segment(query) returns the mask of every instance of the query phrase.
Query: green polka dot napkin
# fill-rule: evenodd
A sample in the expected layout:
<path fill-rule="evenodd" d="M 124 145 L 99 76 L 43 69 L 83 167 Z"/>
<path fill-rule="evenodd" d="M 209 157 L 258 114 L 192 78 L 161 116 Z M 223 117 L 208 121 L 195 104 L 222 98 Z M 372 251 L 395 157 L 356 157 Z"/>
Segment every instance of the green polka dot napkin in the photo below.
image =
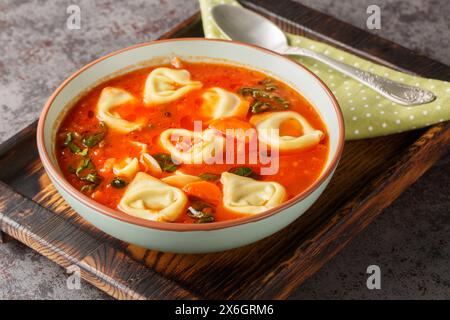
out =
<path fill-rule="evenodd" d="M 299 62 L 311 70 L 325 82 L 335 95 L 343 111 L 346 129 L 346 140 L 352 140 L 380 136 L 419 128 L 450 119 L 450 86 L 449 82 L 423 78 L 402 73 L 368 61 L 328 45 L 300 36 L 287 34 L 291 45 L 308 48 L 362 69 L 406 84 L 413 85 L 432 91 L 437 97 L 435 101 L 421 106 L 407 107 L 392 102 L 371 89 L 315 60 L 301 57 L 293 57 Z M 204 32 L 207 38 L 226 38 L 216 27 L 210 14 L 211 8 L 218 4 L 240 5 L 234 0 L 200 0 Z"/>

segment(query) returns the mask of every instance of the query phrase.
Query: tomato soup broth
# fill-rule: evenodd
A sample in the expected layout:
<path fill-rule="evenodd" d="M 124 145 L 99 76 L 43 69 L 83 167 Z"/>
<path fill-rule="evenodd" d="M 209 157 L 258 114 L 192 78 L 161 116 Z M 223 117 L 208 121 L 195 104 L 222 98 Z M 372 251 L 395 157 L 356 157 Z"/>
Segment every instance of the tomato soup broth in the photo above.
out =
<path fill-rule="evenodd" d="M 186 175 L 199 177 L 184 185 L 166 183 L 182 190 L 188 201 L 182 204 L 183 210 L 171 218 L 162 218 L 157 221 L 189 223 L 222 221 L 235 219 L 248 215 L 260 213 L 260 209 L 254 212 L 233 209 L 225 203 L 223 182 L 220 178 L 223 172 L 231 172 L 234 176 L 245 177 L 260 182 L 273 182 L 281 185 L 284 190 L 283 202 L 294 197 L 309 187 L 318 179 L 326 164 L 329 151 L 329 141 L 326 127 L 315 108 L 297 92 L 289 86 L 260 72 L 233 65 L 206 63 L 191 63 L 176 61 L 175 66 L 169 65 L 139 69 L 100 84 L 79 99 L 69 111 L 63 120 L 57 133 L 56 153 L 60 168 L 70 184 L 103 205 L 126 212 L 120 206 L 121 201 L 136 176 L 137 172 L 144 172 L 161 180 L 181 172 Z M 284 112 L 296 112 L 315 130 L 321 132 L 320 140 L 305 148 L 280 149 L 278 158 L 279 166 L 274 175 L 261 175 L 262 163 L 191 164 L 187 163 L 175 163 L 166 156 L 171 154 L 160 141 L 161 134 L 166 130 L 176 128 L 194 130 L 194 121 L 201 120 L 203 129 L 213 128 L 224 134 L 224 129 L 255 128 L 254 116 L 270 116 Z M 191 81 L 199 82 L 195 88 L 172 100 L 155 103 L 145 101 L 145 92 L 150 73 L 161 67 L 188 72 Z M 131 101 L 123 103 L 109 109 L 108 116 L 138 124 L 139 128 L 125 132 L 118 130 L 103 122 L 99 113 L 99 100 L 105 88 L 119 88 L 135 98 Z M 238 116 L 211 117 L 217 110 L 207 110 L 205 92 L 212 88 L 219 88 L 211 96 L 224 94 L 240 100 L 246 111 Z M 294 138 L 304 135 L 308 131 L 295 120 L 288 119 L 279 125 L 279 135 Z M 182 89 L 185 82 L 173 83 L 168 73 L 169 83 L 152 87 L 174 90 Z M 161 167 L 155 173 L 143 159 L 144 152 Z M 138 163 L 133 173 L 121 175 L 119 168 Z M 143 200 L 138 206 L 140 211 L 145 209 L 150 200 Z M 239 202 L 241 198 L 233 196 L 233 203 Z M 215 106 L 213 99 L 208 108 Z M 150 215 L 144 219 L 155 220 Z"/>

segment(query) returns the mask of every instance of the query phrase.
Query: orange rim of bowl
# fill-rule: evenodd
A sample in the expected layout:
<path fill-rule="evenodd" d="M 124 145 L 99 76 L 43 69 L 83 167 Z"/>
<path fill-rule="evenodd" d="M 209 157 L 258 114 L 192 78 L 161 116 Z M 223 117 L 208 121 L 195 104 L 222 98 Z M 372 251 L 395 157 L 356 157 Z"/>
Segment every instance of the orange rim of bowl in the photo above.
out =
<path fill-rule="evenodd" d="M 330 90 L 321 79 L 312 72 L 302 65 L 290 59 L 270 50 L 253 45 L 236 41 L 216 39 L 194 38 L 176 38 L 174 39 L 165 39 L 142 43 L 118 50 L 89 63 L 74 73 L 61 84 L 53 93 L 47 101 L 39 118 L 37 130 L 37 144 L 40 157 L 46 171 L 52 178 L 53 182 L 57 184 L 75 199 L 96 212 L 117 220 L 139 226 L 158 230 L 171 231 L 205 231 L 223 229 L 260 221 L 276 214 L 286 209 L 303 200 L 316 190 L 330 176 L 337 166 L 342 153 L 344 142 L 344 124 L 342 112 L 336 99 Z M 311 185 L 301 193 L 277 207 L 256 215 L 237 219 L 206 224 L 190 224 L 162 222 L 147 220 L 128 215 L 118 210 L 112 209 L 95 201 L 78 190 L 69 183 L 52 162 L 45 147 L 44 138 L 44 125 L 50 108 L 54 100 L 61 91 L 75 78 L 80 74 L 94 65 L 104 60 L 121 53 L 141 47 L 167 42 L 175 42 L 178 41 L 199 41 L 222 42 L 232 43 L 236 45 L 250 47 L 268 54 L 276 56 L 292 64 L 297 68 L 301 68 L 318 80 L 320 84 L 332 101 L 338 119 L 339 133 L 338 146 L 330 163 L 319 178 Z"/>

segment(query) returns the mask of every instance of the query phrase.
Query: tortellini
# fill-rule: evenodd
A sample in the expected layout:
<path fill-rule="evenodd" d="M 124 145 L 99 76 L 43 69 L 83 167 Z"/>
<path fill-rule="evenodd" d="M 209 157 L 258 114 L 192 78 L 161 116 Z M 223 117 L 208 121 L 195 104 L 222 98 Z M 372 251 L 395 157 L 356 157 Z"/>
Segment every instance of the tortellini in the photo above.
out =
<path fill-rule="evenodd" d="M 161 180 L 171 185 L 179 188 L 183 188 L 185 186 L 190 183 L 195 182 L 202 181 L 200 180 L 202 179 L 197 176 L 181 173 L 183 172 L 177 171 L 176 171 L 174 175 L 169 176 L 162 179 Z"/>
<path fill-rule="evenodd" d="M 231 211 L 244 214 L 255 214 L 263 212 L 279 205 L 286 199 L 287 195 L 284 187 L 280 184 L 276 182 L 258 181 L 248 177 L 244 177 L 227 172 L 223 172 L 221 176 L 221 182 L 223 186 L 223 204 L 225 208 Z"/>
<path fill-rule="evenodd" d="M 142 153 L 140 156 L 140 161 L 148 171 L 154 175 L 160 175 L 162 172 L 162 170 L 159 164 L 155 158 L 149 154 L 147 153 Z"/>
<path fill-rule="evenodd" d="M 142 127 L 144 123 L 138 122 L 140 121 L 133 122 L 122 119 L 118 114 L 111 112 L 111 109 L 120 105 L 127 103 L 132 102 L 136 100 L 131 94 L 126 91 L 119 88 L 109 87 L 105 87 L 102 91 L 99 99 L 97 105 L 97 118 L 101 121 L 105 122 L 108 126 L 108 127 L 116 130 L 122 133 L 127 133 L 138 129 Z"/>
<path fill-rule="evenodd" d="M 145 104 L 162 104 L 177 100 L 192 90 L 202 88 L 202 83 L 198 81 L 192 81 L 189 72 L 183 69 L 181 70 L 172 69 L 164 67 L 160 67 L 153 70 L 147 78 L 144 91 L 144 100 Z"/>
<path fill-rule="evenodd" d="M 222 159 L 222 155 L 225 143 L 225 138 L 218 133 L 215 129 L 208 129 L 200 132 L 174 128 L 163 131 L 160 136 L 160 141 L 162 145 L 171 155 L 174 159 L 185 164 L 197 164 L 206 163 L 211 164 L 215 162 L 215 159 Z M 173 142 L 177 142 L 174 146 Z"/>
<path fill-rule="evenodd" d="M 271 147 L 275 147 L 282 151 L 300 150 L 311 147 L 319 143 L 324 136 L 323 132 L 319 130 L 315 130 L 304 117 L 293 111 L 282 111 L 280 112 L 273 112 L 252 116 L 250 122 L 256 127 L 258 135 L 258 139 Z M 288 135 L 279 135 L 279 129 L 282 123 L 291 120 L 297 121 L 303 130 L 303 135 L 296 137 Z"/>
<path fill-rule="evenodd" d="M 238 95 L 218 87 L 213 87 L 204 92 L 202 96 L 204 101 L 201 107 L 202 113 L 207 116 L 215 119 L 227 117 L 235 117 L 244 118 L 247 114 L 249 106 L 249 102 Z"/>
<path fill-rule="evenodd" d="M 113 173 L 117 176 L 130 178 L 132 177 L 138 172 L 139 168 L 139 163 L 137 159 L 138 158 L 127 158 L 120 163 L 114 165 L 113 168 Z"/>
<path fill-rule="evenodd" d="M 188 201 L 187 197 L 182 190 L 167 184 L 158 179 L 151 176 L 143 172 L 139 172 L 127 188 L 125 193 L 119 203 L 118 208 L 127 214 L 144 219 L 155 221 L 161 221 L 172 222 L 176 220 L 184 210 Z"/>

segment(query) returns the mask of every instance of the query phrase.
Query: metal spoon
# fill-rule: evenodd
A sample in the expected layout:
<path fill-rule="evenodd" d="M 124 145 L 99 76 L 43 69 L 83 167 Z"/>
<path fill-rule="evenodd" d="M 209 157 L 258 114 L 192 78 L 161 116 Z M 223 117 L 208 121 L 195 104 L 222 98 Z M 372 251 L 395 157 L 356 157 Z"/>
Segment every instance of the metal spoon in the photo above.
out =
<path fill-rule="evenodd" d="M 213 19 L 217 26 L 225 35 L 231 39 L 249 43 L 257 45 L 285 55 L 299 55 L 313 58 L 355 79 L 389 99 L 397 103 L 404 105 L 420 105 L 433 101 L 436 97 L 432 92 L 416 87 L 396 82 L 346 64 L 314 51 L 302 48 L 289 46 L 287 39 L 282 30 L 269 20 L 249 10 L 239 7 L 228 5 L 218 5 L 212 8 Z"/>

